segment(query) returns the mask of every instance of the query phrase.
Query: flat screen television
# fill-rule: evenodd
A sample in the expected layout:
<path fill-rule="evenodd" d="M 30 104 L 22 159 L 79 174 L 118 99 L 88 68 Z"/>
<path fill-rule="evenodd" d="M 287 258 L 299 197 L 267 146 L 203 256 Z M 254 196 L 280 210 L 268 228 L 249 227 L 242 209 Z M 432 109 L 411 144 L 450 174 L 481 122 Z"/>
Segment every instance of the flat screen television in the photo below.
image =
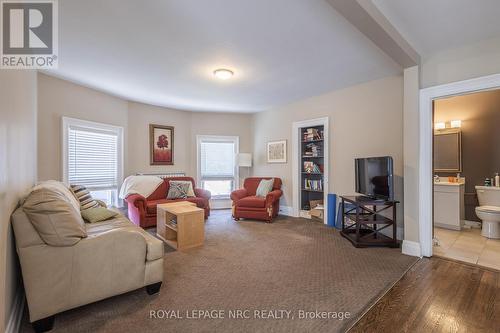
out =
<path fill-rule="evenodd" d="M 390 201 L 394 200 L 393 181 L 393 159 L 389 155 L 384 157 L 359 158 L 355 159 L 355 191 L 370 198 Z"/>

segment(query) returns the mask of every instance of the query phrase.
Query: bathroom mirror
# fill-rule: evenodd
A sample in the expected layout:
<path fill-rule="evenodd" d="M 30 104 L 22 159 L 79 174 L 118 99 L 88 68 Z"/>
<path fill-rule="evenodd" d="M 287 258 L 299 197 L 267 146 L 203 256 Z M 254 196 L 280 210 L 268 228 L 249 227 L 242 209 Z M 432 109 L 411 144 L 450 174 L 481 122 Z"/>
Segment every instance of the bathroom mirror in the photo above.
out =
<path fill-rule="evenodd" d="M 461 131 L 458 129 L 449 129 L 445 130 L 434 131 L 434 172 L 462 172 Z"/>

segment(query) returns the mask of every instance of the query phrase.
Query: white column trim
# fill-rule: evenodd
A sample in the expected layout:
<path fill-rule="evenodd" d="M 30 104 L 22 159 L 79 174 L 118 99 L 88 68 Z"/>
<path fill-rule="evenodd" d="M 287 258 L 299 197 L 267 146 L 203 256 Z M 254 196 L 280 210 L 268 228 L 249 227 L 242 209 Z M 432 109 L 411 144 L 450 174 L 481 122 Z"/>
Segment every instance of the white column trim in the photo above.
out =
<path fill-rule="evenodd" d="M 420 243 L 407 240 L 403 240 L 402 247 L 402 253 L 406 255 L 421 257 L 422 257 Z"/>

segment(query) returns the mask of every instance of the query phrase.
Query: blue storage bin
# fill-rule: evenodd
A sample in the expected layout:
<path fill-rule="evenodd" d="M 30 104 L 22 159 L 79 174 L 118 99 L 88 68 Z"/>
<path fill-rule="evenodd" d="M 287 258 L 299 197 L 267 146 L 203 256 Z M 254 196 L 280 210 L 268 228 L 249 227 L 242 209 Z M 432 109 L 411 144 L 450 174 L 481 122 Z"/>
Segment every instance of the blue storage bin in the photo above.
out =
<path fill-rule="evenodd" d="M 336 225 L 337 204 L 337 198 L 336 194 L 328 194 L 327 199 L 328 208 L 327 225 L 330 227 L 335 227 Z"/>

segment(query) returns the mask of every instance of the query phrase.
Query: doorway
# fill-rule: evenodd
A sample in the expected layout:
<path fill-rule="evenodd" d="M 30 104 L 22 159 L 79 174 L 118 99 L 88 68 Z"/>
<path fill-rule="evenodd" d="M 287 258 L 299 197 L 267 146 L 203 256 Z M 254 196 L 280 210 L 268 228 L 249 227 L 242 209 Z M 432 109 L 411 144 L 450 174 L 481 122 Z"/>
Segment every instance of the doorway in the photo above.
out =
<path fill-rule="evenodd" d="M 500 169 L 500 148 L 496 145 L 500 140 L 500 132 L 498 128 L 500 121 L 500 89 L 490 90 L 437 99 L 433 102 L 433 170 L 434 174 L 433 191 L 433 255 L 495 269 L 500 269 L 500 235 L 494 235 L 488 225 L 481 220 L 481 210 L 486 210 L 487 214 L 496 207 L 500 210 L 500 178 L 494 180 Z"/>
<path fill-rule="evenodd" d="M 434 134 L 433 113 L 433 105 L 434 101 L 442 98 L 462 95 L 475 92 L 486 91 L 500 88 L 500 74 L 494 75 L 427 88 L 420 91 L 420 112 L 419 131 L 420 135 L 419 182 L 419 233 L 421 253 L 423 256 L 430 257 L 433 255 L 433 204 L 434 197 L 433 192 L 434 188 L 433 173 L 433 138 Z"/>

